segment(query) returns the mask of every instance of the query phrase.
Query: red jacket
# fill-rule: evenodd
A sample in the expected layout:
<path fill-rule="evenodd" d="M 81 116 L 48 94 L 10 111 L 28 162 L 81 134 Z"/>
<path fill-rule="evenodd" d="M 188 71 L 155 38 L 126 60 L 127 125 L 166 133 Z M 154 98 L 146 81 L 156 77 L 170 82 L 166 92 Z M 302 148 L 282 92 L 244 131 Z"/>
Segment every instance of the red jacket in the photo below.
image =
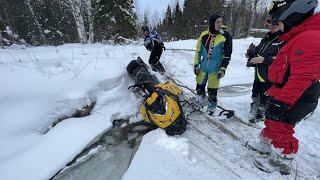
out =
<path fill-rule="evenodd" d="M 275 59 L 269 68 L 269 74 L 268 76 L 271 82 L 275 84 L 268 90 L 268 94 L 272 96 L 274 99 L 292 106 L 294 105 L 306 89 L 314 82 L 320 80 L 320 13 L 317 13 L 303 22 L 298 26 L 293 28 L 287 33 L 280 37 L 281 40 L 286 41 L 286 45 L 283 46 L 278 53 Z"/>

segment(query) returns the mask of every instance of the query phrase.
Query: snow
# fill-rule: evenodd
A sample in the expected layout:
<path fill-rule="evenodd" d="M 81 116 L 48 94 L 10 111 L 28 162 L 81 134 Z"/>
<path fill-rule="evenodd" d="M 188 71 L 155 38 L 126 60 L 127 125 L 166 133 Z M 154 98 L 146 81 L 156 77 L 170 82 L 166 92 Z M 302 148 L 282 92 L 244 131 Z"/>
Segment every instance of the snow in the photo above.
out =
<path fill-rule="evenodd" d="M 0 73 L 2 85 L 0 91 L 0 112 L 1 116 L 0 139 L 2 145 L 0 156 L 0 179 L 48 179 L 69 162 L 100 134 L 111 127 L 113 119 L 123 118 L 137 114 L 137 103 L 134 96 L 127 89 L 130 83 L 125 72 L 126 64 L 131 60 L 132 54 L 123 53 L 125 47 L 116 47 L 117 51 L 113 51 L 112 55 L 108 55 L 112 48 L 100 44 L 94 45 L 68 44 L 60 47 L 43 47 L 20 49 L 5 49 L 0 51 L 1 59 Z M 71 118 L 57 124 L 54 128 L 50 129 L 51 123 L 64 115 L 72 114 L 76 110 L 94 100 L 98 101 L 90 116 L 82 118 Z M 139 47 L 132 47 L 132 52 L 137 52 L 133 49 L 143 49 Z"/>
<path fill-rule="evenodd" d="M 0 81 L 2 85 L 0 89 L 0 144 L 2 145 L 0 153 L 0 179 L 31 179 L 35 180 L 48 179 L 54 175 L 84 149 L 110 128 L 114 119 L 128 118 L 132 121 L 139 120 L 138 111 L 138 102 L 135 95 L 126 89 L 133 83 L 127 75 L 125 67 L 133 59 L 139 56 L 147 63 L 149 54 L 141 44 L 136 45 L 127 45 L 123 46 L 98 44 L 68 44 L 56 47 L 33 47 L 29 48 L 18 46 L 6 49 L 0 49 Z M 268 174 L 260 171 L 253 166 L 252 162 L 254 154 L 250 153 L 238 142 L 216 129 L 205 124 L 201 124 L 199 119 L 199 126 L 214 138 L 209 140 L 198 134 L 189 127 L 182 136 L 169 137 L 160 128 L 145 135 L 139 148 L 130 166 L 123 179 L 127 180 L 144 179 L 245 179 L 278 179 L 295 178 L 294 174 L 287 177 L 282 176 L 278 173 Z M 319 106 L 312 117 L 301 122 L 296 128 L 296 135 L 300 141 L 300 149 L 296 159 L 299 178 L 320 179 L 319 169 L 320 165 L 320 134 L 316 128 L 320 120 Z M 193 73 L 193 63 L 194 51 L 185 51 L 169 50 L 170 48 L 181 49 L 195 49 L 196 39 L 166 43 L 167 49 L 161 58 L 166 70 L 185 85 L 194 88 L 195 84 L 195 77 Z M 232 59 L 225 76 L 221 82 L 221 86 L 253 83 L 253 69 L 245 67 L 246 59 L 243 54 L 251 42 L 258 44 L 260 39 L 250 38 L 234 40 Z M 245 119 L 249 118 L 250 94 L 245 94 L 240 96 L 228 97 L 219 96 L 219 103 L 224 106 L 235 110 L 237 116 Z M 91 101 L 97 101 L 96 105 L 91 114 L 82 118 L 71 118 L 63 121 L 51 128 L 52 123 L 60 117 L 71 114 Z M 234 122 L 225 123 L 242 137 L 256 139 L 258 134 L 259 130 L 243 126 Z"/>
<path fill-rule="evenodd" d="M 297 177 L 299 179 L 320 179 L 319 169 L 320 161 L 319 159 L 320 153 L 318 144 L 320 139 L 320 135 L 315 127 L 320 120 L 318 107 L 313 116 L 297 125 L 295 135 L 300 141 L 300 149 L 293 166 L 297 171 L 297 175 L 294 173 L 288 176 L 282 176 L 278 173 L 273 173 L 269 174 L 260 171 L 253 166 L 253 158 L 255 154 L 250 152 L 241 145 L 212 130 L 207 130 L 208 133 L 212 133 L 213 139 L 209 140 L 207 139 L 203 140 L 199 137 L 189 127 L 183 135 L 174 137 L 168 137 L 163 130 L 157 130 L 144 136 L 142 143 L 127 172 L 123 177 L 124 180 L 149 179 L 201 179 L 203 180 L 220 179 L 293 179 Z M 232 60 L 228 68 L 226 75 L 221 82 L 222 86 L 237 84 L 253 83 L 253 69 L 245 67 L 246 59 L 244 56 L 244 52 L 251 42 L 258 44 L 260 40 L 253 38 L 245 38 L 247 39 L 234 40 L 234 51 L 232 55 Z M 195 87 L 195 80 L 192 71 L 192 67 L 194 52 L 168 51 L 163 58 L 166 69 L 186 85 L 190 87 Z M 219 97 L 218 100 L 221 105 L 235 110 L 237 116 L 248 120 L 250 116 L 249 112 L 251 99 L 251 94 L 246 95 L 231 97 Z M 246 127 L 242 127 L 231 121 L 227 126 L 231 127 L 235 132 L 239 131 L 240 137 L 246 137 L 243 141 L 250 140 L 257 140 L 259 130 Z M 166 43 L 167 48 L 195 49 L 196 40 L 188 40 L 182 41 Z M 204 130 L 206 127 L 199 124 L 197 119 L 195 124 Z M 196 142 L 201 142 L 200 146 L 193 144 Z"/>
<path fill-rule="evenodd" d="M 47 29 L 45 30 L 44 31 L 45 34 L 49 34 L 51 31 Z"/>
<path fill-rule="evenodd" d="M 6 26 L 5 32 L 9 35 L 11 35 L 11 37 L 13 33 L 9 26 Z"/>
<path fill-rule="evenodd" d="M 129 171 L 123 176 L 123 180 L 138 179 L 146 179 L 161 180 L 165 179 L 169 180 L 184 179 L 211 179 L 214 177 L 218 179 L 223 178 L 224 175 L 220 172 L 221 168 L 218 168 L 211 171 L 205 171 L 202 167 L 198 165 L 199 163 L 190 153 L 190 149 L 187 138 L 173 137 L 168 137 L 163 130 L 156 130 L 144 136 L 144 139 L 141 145 L 141 147 L 136 154 L 134 159 L 130 166 Z M 149 168 L 147 168 L 146 164 L 150 164 Z"/>

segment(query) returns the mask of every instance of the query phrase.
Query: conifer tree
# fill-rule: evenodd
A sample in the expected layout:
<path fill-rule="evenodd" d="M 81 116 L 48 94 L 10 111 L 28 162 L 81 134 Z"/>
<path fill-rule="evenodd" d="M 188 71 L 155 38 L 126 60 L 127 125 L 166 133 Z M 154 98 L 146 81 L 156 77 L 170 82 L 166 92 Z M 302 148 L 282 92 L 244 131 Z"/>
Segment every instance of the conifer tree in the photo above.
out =
<path fill-rule="evenodd" d="M 147 14 L 147 10 L 144 14 L 144 19 L 142 25 L 145 26 L 149 26 L 150 24 L 149 19 Z"/>
<path fill-rule="evenodd" d="M 113 12 L 114 14 L 115 24 L 114 28 L 116 32 L 114 33 L 117 33 L 128 38 L 133 38 L 137 37 L 138 32 L 137 29 L 137 17 L 134 8 L 133 4 L 133 0 L 120 0 L 116 1 L 112 1 L 114 2 L 114 7 Z"/>
<path fill-rule="evenodd" d="M 161 33 L 164 38 L 168 40 L 171 40 L 173 37 L 172 31 L 173 27 L 173 21 L 172 12 L 170 6 L 168 6 L 166 12 L 165 17 L 163 21 L 162 26 L 164 27 L 162 32 Z"/>
<path fill-rule="evenodd" d="M 184 31 L 183 29 L 184 27 L 183 16 L 179 3 L 177 3 L 175 9 L 173 16 L 173 26 L 172 31 L 174 39 L 182 39 L 183 37 L 182 35 Z"/>

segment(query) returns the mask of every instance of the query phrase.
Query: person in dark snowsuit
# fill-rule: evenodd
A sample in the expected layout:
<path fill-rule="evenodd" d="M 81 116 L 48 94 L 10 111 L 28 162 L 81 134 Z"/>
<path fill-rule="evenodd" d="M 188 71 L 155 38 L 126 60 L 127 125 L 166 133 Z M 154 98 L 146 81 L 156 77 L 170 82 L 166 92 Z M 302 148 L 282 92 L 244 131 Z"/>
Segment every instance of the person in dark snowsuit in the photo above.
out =
<path fill-rule="evenodd" d="M 314 111 L 317 106 L 320 92 L 320 13 L 313 14 L 318 4 L 317 0 L 278 0 L 273 1 L 269 12 L 272 17 L 272 23 L 280 26 L 282 34 L 279 39 L 287 42 L 280 50 L 274 61 L 269 68 L 268 76 L 272 86 L 267 92 L 269 99 L 269 104 L 266 110 L 265 115 L 266 119 L 264 123 L 266 127 L 260 133 L 261 140 L 260 144 L 265 147 L 269 147 L 270 156 L 255 158 L 255 164 L 259 169 L 269 172 L 278 171 L 283 174 L 289 174 L 293 159 L 298 151 L 299 146 L 298 139 L 293 136 L 295 125 L 310 113 Z"/>
<path fill-rule="evenodd" d="M 142 32 L 145 37 L 144 40 L 144 45 L 148 51 L 152 51 L 151 52 L 149 59 L 149 63 L 153 71 L 157 71 L 162 73 L 166 71 L 160 61 L 160 56 L 161 58 L 162 53 L 165 49 L 165 47 L 162 39 L 159 34 L 155 31 L 150 31 L 148 26 L 143 26 L 141 29 Z"/>
<path fill-rule="evenodd" d="M 265 27 L 270 30 L 257 46 L 250 44 L 249 48 L 247 51 L 246 56 L 248 59 L 247 67 L 255 67 L 255 75 L 252 92 L 252 100 L 250 112 L 254 117 L 248 121 L 254 123 L 263 120 L 263 116 L 265 109 L 267 99 L 265 93 L 270 88 L 272 84 L 270 82 L 268 78 L 268 69 L 278 52 L 280 48 L 284 45 L 284 41 L 279 40 L 279 30 L 278 26 L 272 25 L 271 22 L 271 17 L 268 17 L 265 22 Z"/>

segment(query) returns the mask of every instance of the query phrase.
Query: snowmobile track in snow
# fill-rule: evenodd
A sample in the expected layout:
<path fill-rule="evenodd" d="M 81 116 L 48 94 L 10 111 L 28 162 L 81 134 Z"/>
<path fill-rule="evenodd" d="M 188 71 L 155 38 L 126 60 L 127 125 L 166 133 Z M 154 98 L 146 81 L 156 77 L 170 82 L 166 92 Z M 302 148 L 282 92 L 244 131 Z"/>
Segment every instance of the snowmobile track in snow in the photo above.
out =
<path fill-rule="evenodd" d="M 197 154 L 198 158 L 204 154 L 208 157 L 214 161 L 218 162 L 220 164 L 231 173 L 235 175 L 235 178 L 241 179 L 245 179 L 247 177 L 256 177 L 256 179 L 269 179 L 256 173 L 258 172 L 263 174 L 266 172 L 258 171 L 253 164 L 253 159 L 257 152 L 250 150 L 245 146 L 244 141 L 245 138 L 255 138 L 255 133 L 253 132 L 246 137 L 242 137 L 235 132 L 233 132 L 223 125 L 212 124 L 205 121 L 210 121 L 210 119 L 205 119 L 196 120 L 188 118 L 188 129 L 182 136 L 188 139 L 190 143 L 197 151 L 201 151 L 203 153 Z M 296 173 L 299 171 L 295 165 L 291 176 L 308 179 L 302 175 Z M 236 152 L 228 153 L 230 147 Z M 234 141 L 227 141 L 226 138 L 230 138 Z M 229 157 L 228 155 L 232 156 L 232 153 L 235 159 Z M 228 157 L 224 159 L 223 157 Z"/>
<path fill-rule="evenodd" d="M 196 148 L 196 150 L 202 152 L 196 157 L 207 155 L 206 157 L 208 157 L 214 161 L 219 163 L 221 165 L 238 179 L 242 179 L 249 176 L 246 175 L 250 174 L 250 177 L 256 176 L 254 169 L 252 167 L 248 167 L 248 164 L 238 163 L 239 166 L 234 167 L 234 162 L 230 161 L 230 159 L 225 158 L 228 153 L 224 149 L 225 144 L 224 142 L 225 138 L 231 137 L 227 134 L 224 133 L 220 134 L 221 130 L 217 127 L 209 125 L 209 126 L 202 125 L 201 127 L 192 125 L 189 122 L 189 128 L 183 136 L 189 140 L 190 144 Z M 236 146 L 242 143 L 235 140 L 237 142 L 233 142 L 234 147 L 238 147 Z M 246 152 L 244 153 L 252 155 L 254 153 Z"/>
<path fill-rule="evenodd" d="M 220 131 L 235 140 L 238 141 L 244 145 L 248 136 L 253 136 L 257 134 L 258 133 L 254 133 L 250 134 L 250 132 L 255 132 L 259 129 L 255 129 L 251 127 L 245 125 L 236 120 L 231 120 L 236 118 L 230 118 L 223 121 L 215 120 L 212 119 L 200 113 L 199 112 L 200 116 L 199 115 L 198 119 L 187 117 L 188 124 L 201 131 L 198 127 L 200 125 L 212 126 L 216 127 Z"/>

